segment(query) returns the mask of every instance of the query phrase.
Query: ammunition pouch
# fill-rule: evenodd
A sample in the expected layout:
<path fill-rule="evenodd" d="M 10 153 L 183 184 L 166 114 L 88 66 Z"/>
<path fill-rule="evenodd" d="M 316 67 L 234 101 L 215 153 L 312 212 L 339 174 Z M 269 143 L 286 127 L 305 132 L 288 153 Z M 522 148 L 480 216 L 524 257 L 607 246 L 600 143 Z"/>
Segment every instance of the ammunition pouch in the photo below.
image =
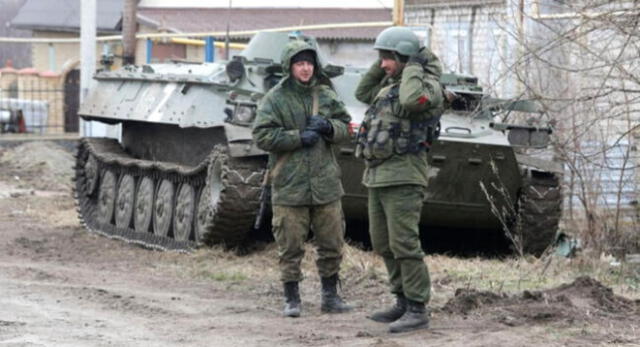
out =
<path fill-rule="evenodd" d="M 356 146 L 356 157 L 363 157 L 369 160 L 384 160 L 394 155 L 402 155 L 410 153 L 417 153 L 424 150 L 428 150 L 431 145 L 437 138 L 439 134 L 439 122 L 431 123 L 433 122 L 418 122 L 407 120 L 401 120 L 397 122 L 392 122 L 381 119 L 374 119 L 368 124 L 364 124 L 359 133 Z"/>
<path fill-rule="evenodd" d="M 397 117 L 396 112 L 406 112 L 398 107 L 399 88 L 396 84 L 385 92 L 381 91 L 382 96 L 379 95 L 367 111 L 356 140 L 356 157 L 362 157 L 368 161 L 370 167 L 377 165 L 394 155 L 404 155 L 410 153 L 417 153 L 421 151 L 427 151 L 431 145 L 437 138 L 440 130 L 439 122 L 440 116 L 432 117 L 426 120 L 413 120 L 408 117 Z"/>

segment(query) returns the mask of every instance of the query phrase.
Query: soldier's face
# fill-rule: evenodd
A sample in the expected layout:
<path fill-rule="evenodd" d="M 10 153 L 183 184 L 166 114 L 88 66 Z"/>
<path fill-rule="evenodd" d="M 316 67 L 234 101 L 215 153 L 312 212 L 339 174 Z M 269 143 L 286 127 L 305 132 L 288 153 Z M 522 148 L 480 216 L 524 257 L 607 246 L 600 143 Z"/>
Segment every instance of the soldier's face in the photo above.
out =
<path fill-rule="evenodd" d="M 380 67 L 384 70 L 387 76 L 395 76 L 398 72 L 400 68 L 399 64 L 395 59 L 391 59 L 383 58 L 382 57 Z"/>
<path fill-rule="evenodd" d="M 300 61 L 293 64 L 291 68 L 293 77 L 297 79 L 300 83 L 308 83 L 311 79 L 313 75 L 314 71 L 314 66 L 312 63 L 305 61 Z"/>

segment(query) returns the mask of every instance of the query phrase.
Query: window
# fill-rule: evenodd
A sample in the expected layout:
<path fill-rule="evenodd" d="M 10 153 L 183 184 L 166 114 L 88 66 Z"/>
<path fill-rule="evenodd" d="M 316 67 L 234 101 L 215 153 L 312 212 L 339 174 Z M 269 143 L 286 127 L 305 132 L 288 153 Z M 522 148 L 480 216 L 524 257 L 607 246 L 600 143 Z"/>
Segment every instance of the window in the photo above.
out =
<path fill-rule="evenodd" d="M 580 152 L 587 154 L 586 158 L 576 156 L 575 166 L 581 172 L 582 178 L 585 182 L 588 190 L 586 194 L 600 206 L 605 209 L 615 209 L 619 203 L 622 208 L 630 206 L 637 198 L 637 186 L 635 178 L 637 174 L 636 164 L 638 160 L 636 152 L 626 139 L 622 139 L 618 142 L 603 143 L 596 141 L 585 141 L 581 143 Z M 580 194 L 578 187 L 574 187 L 573 196 L 567 196 L 566 202 L 579 210 L 581 203 L 576 195 Z M 565 180 L 569 183 L 570 174 L 566 174 Z M 566 172 L 570 173 L 567 167 Z"/>
<path fill-rule="evenodd" d="M 470 73 L 471 69 L 470 64 L 471 60 L 469 29 L 469 23 L 458 22 L 446 24 L 445 42 L 443 58 L 443 63 L 446 70 L 464 73 Z"/>
<path fill-rule="evenodd" d="M 483 53 L 482 64 L 479 69 L 484 75 L 483 79 L 491 88 L 493 93 L 505 97 L 514 96 L 514 85 L 512 81 L 509 77 L 511 72 L 508 69 L 510 57 L 509 43 L 506 32 L 494 22 L 490 26 L 487 31 L 485 51 Z"/>

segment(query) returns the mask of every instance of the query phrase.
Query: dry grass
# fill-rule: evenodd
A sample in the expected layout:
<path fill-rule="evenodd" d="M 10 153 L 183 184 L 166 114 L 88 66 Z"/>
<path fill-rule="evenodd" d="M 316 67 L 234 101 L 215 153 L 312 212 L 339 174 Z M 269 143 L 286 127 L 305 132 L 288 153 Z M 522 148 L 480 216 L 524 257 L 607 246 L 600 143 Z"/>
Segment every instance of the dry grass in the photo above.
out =
<path fill-rule="evenodd" d="M 609 257 L 594 257 L 587 254 L 581 254 L 575 258 L 568 259 L 552 255 L 542 259 L 528 258 L 514 258 L 501 260 L 481 259 L 477 258 L 469 259 L 452 258 L 444 256 L 430 256 L 426 258 L 432 276 L 433 294 L 434 301 L 443 303 L 452 296 L 456 288 L 473 288 L 495 292 L 516 293 L 525 290 L 539 290 L 546 289 L 570 282 L 576 278 L 584 275 L 592 277 L 613 289 L 615 293 L 633 298 L 640 298 L 640 267 L 634 268 L 628 264 L 620 265 L 611 265 Z"/>
<path fill-rule="evenodd" d="M 541 259 L 529 258 L 489 259 L 475 258 L 464 259 L 438 255 L 432 255 L 425 257 L 432 278 L 432 306 L 438 307 L 443 305 L 453 297 L 457 288 L 472 288 L 500 293 L 514 294 L 527 290 L 542 290 L 571 282 L 576 278 L 584 275 L 592 277 L 613 289 L 615 293 L 633 299 L 640 299 L 640 266 L 633 267 L 629 264 L 612 265 L 612 258 L 595 256 L 585 253 L 571 259 L 551 255 Z M 278 293 L 279 287 L 279 272 L 276 246 L 272 243 L 246 256 L 238 256 L 219 247 L 203 249 L 188 255 L 182 255 L 176 270 L 182 273 L 186 276 L 206 281 L 228 282 L 254 288 L 268 286 L 271 292 Z M 386 270 L 380 257 L 371 252 L 368 252 L 346 245 L 341 274 L 343 281 L 343 289 L 350 298 L 364 300 L 371 299 L 389 301 Z M 307 244 L 302 266 L 306 286 L 313 289 L 320 286 L 315 263 L 315 250 L 311 244 Z"/>
<path fill-rule="evenodd" d="M 432 281 L 432 299 L 434 304 L 440 305 L 450 299 L 457 288 L 473 288 L 495 292 L 516 293 L 525 290 L 543 290 L 573 281 L 577 277 L 585 275 L 594 278 L 613 289 L 616 294 L 636 299 L 640 298 L 640 266 L 624 263 L 619 265 L 610 257 L 605 256 L 601 257 L 585 253 L 570 259 L 551 255 L 541 259 L 533 258 L 486 259 L 476 258 L 464 259 L 438 255 L 427 256 L 425 260 L 429 268 Z M 374 282 L 385 283 L 387 278 L 386 271 L 380 258 L 369 252 L 364 252 L 354 248 L 348 248 L 343 265 L 349 284 L 357 285 Z"/>
<path fill-rule="evenodd" d="M 277 264 L 277 258 L 275 245 L 269 244 L 263 249 L 244 256 L 239 256 L 235 252 L 226 250 L 221 246 L 202 248 L 192 253 L 186 254 L 180 254 L 181 257 L 180 266 L 175 269 L 184 276 L 207 281 L 207 280 L 240 284 L 244 282 L 266 281 L 277 280 L 279 274 Z"/>

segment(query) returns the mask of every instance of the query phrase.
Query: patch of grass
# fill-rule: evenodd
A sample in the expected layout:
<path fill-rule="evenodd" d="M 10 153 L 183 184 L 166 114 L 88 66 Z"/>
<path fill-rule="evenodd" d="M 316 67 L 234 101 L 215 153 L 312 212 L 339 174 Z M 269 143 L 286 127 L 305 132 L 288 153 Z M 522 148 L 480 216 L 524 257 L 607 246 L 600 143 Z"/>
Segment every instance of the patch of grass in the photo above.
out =
<path fill-rule="evenodd" d="M 344 251 L 343 261 L 341 265 L 343 276 L 352 279 L 357 283 L 368 280 L 375 281 L 386 281 L 387 279 L 386 269 L 381 258 L 372 252 L 366 252 L 346 244 Z"/>
<path fill-rule="evenodd" d="M 198 276 L 202 278 L 219 282 L 242 282 L 247 280 L 248 276 L 242 273 L 238 272 L 216 272 L 202 271 Z"/>
<path fill-rule="evenodd" d="M 277 260 L 277 253 L 273 247 L 267 247 L 264 249 L 253 252 L 245 256 L 240 256 L 222 246 L 215 246 L 211 247 L 203 247 L 191 253 L 180 255 L 180 264 L 173 269 L 179 276 L 196 280 L 200 280 L 239 284 L 264 283 L 271 281 L 277 281 L 279 274 L 279 270 Z"/>

